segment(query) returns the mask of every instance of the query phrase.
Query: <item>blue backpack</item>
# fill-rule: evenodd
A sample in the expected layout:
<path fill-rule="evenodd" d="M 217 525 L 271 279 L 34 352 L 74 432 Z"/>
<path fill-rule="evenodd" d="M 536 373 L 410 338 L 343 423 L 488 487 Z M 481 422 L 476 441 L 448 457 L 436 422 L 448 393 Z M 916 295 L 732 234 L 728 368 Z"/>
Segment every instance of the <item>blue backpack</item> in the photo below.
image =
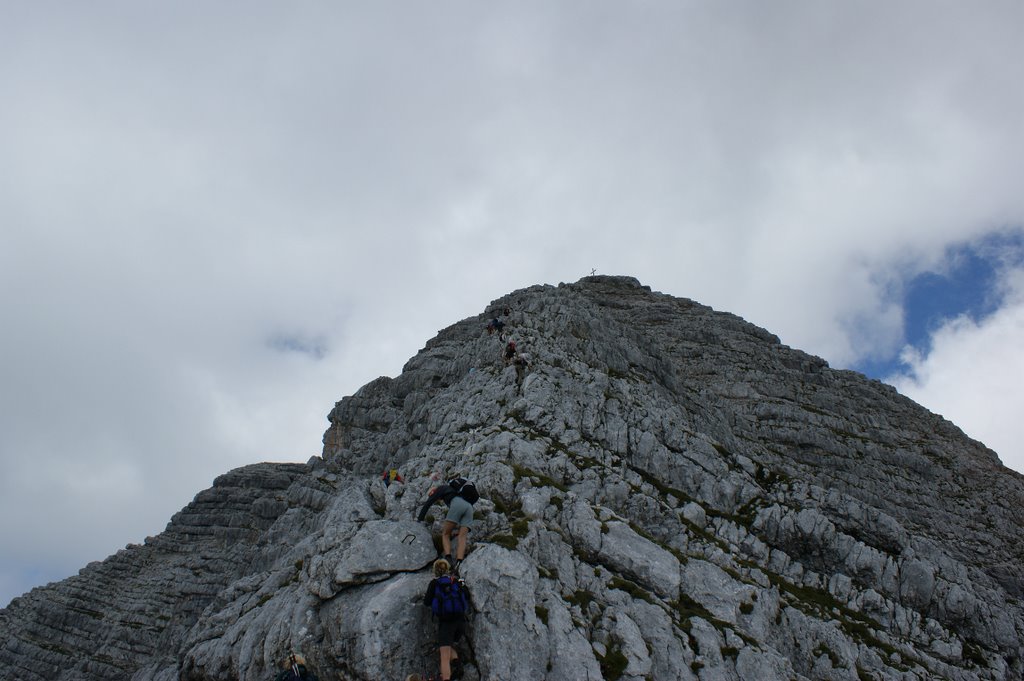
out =
<path fill-rule="evenodd" d="M 434 615 L 441 619 L 446 619 L 457 614 L 464 614 L 468 609 L 468 602 L 465 591 L 460 582 L 447 575 L 438 578 L 435 585 L 434 594 L 431 604 L 431 608 Z"/>

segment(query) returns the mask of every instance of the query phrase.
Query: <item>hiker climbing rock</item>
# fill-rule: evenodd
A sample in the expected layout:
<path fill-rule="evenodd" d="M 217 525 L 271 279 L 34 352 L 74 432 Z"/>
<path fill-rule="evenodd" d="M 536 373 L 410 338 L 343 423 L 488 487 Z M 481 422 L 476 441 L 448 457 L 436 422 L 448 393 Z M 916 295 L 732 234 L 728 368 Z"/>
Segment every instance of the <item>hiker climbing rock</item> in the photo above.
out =
<path fill-rule="evenodd" d="M 437 640 L 439 649 L 441 681 L 461 678 L 462 662 L 453 645 L 464 636 L 465 617 L 469 610 L 469 597 L 465 584 L 451 573 L 451 567 L 447 560 L 439 559 L 433 563 L 434 579 L 431 580 L 424 597 L 424 605 L 430 607 L 433 615 L 438 620 L 438 635 Z"/>
<path fill-rule="evenodd" d="M 390 486 L 391 482 L 404 483 L 404 480 L 399 473 L 397 469 L 388 469 L 390 470 L 385 470 L 381 477 L 386 487 Z"/>
<path fill-rule="evenodd" d="M 280 664 L 282 671 L 275 677 L 275 681 L 318 681 L 316 675 L 307 670 L 305 658 L 300 654 L 293 652 L 284 658 Z"/>
<path fill-rule="evenodd" d="M 442 528 L 442 543 L 445 557 L 451 561 L 451 533 L 458 527 L 457 550 L 453 568 L 456 573 L 465 555 L 466 538 L 473 521 L 473 505 L 480 497 L 473 482 L 457 476 L 449 480 L 445 485 L 431 490 L 429 497 L 419 512 L 418 519 L 423 522 L 430 507 L 438 501 L 444 501 L 449 507 Z"/>
<path fill-rule="evenodd" d="M 504 322 L 497 317 L 494 317 L 488 324 L 486 328 L 489 336 L 496 332 L 501 336 L 504 326 Z"/>
<path fill-rule="evenodd" d="M 507 365 L 513 362 L 517 354 L 516 345 L 514 341 L 509 341 L 505 348 L 503 355 L 504 360 L 506 365 Z"/>
<path fill-rule="evenodd" d="M 513 361 L 516 371 L 516 380 L 517 386 L 521 388 L 526 373 L 531 365 L 531 362 L 528 355 L 524 353 L 517 353 Z"/>

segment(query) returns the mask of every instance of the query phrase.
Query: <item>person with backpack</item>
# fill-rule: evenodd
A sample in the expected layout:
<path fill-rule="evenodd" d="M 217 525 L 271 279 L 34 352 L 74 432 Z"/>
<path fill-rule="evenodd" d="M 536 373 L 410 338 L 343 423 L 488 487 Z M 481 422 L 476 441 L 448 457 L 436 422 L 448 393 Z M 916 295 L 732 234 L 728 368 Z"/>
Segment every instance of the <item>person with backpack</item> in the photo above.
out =
<path fill-rule="evenodd" d="M 499 319 L 500 318 L 494 317 L 488 324 L 486 328 L 488 335 L 492 335 L 495 331 L 499 334 L 499 338 L 503 337 L 504 322 Z"/>
<path fill-rule="evenodd" d="M 514 341 L 509 341 L 509 343 L 507 344 L 503 353 L 503 358 L 506 365 L 507 365 L 513 362 L 516 356 L 517 352 L 516 345 Z"/>
<path fill-rule="evenodd" d="M 530 357 L 525 353 L 517 353 L 513 361 L 516 372 L 516 381 L 517 387 L 521 389 L 527 371 L 531 365 Z"/>
<path fill-rule="evenodd" d="M 275 681 L 318 681 L 316 675 L 307 670 L 305 660 L 301 654 L 292 652 L 282 660 L 280 664 L 282 671 L 275 677 Z"/>
<path fill-rule="evenodd" d="M 442 528 L 442 544 L 445 558 L 451 563 L 452 555 L 452 532 L 458 527 L 457 548 L 453 569 L 456 573 L 465 555 L 467 535 L 473 522 L 473 505 L 480 498 L 474 483 L 460 476 L 454 476 L 444 485 L 438 488 L 433 488 L 428 499 L 419 512 L 418 521 L 424 521 L 430 507 L 438 501 L 443 500 L 449 507 Z"/>
<path fill-rule="evenodd" d="M 437 559 L 433 565 L 434 579 L 431 580 L 424 597 L 424 605 L 431 608 L 432 613 L 438 622 L 438 640 L 440 663 L 441 681 L 460 678 L 462 670 L 462 664 L 454 645 L 464 634 L 466 616 L 469 611 L 469 596 L 464 583 L 450 573 L 450 564 L 445 559 Z"/>

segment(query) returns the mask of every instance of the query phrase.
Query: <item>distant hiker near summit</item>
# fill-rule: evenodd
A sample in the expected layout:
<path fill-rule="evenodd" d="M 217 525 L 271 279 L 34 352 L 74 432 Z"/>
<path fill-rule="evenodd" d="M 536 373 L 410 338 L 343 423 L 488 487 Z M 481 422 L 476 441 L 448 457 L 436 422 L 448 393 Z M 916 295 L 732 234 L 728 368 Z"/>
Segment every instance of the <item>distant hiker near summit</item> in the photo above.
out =
<path fill-rule="evenodd" d="M 531 365 L 529 356 L 525 353 L 518 352 L 513 361 L 516 372 L 516 380 L 517 388 L 521 389 L 526 373 Z"/>
<path fill-rule="evenodd" d="M 504 322 L 495 316 L 488 324 L 486 328 L 488 335 L 491 335 L 497 332 L 501 340 L 504 327 Z"/>
<path fill-rule="evenodd" d="M 509 341 L 505 348 L 503 352 L 503 359 L 506 365 L 511 364 L 514 360 L 517 354 L 516 343 L 513 341 Z"/>

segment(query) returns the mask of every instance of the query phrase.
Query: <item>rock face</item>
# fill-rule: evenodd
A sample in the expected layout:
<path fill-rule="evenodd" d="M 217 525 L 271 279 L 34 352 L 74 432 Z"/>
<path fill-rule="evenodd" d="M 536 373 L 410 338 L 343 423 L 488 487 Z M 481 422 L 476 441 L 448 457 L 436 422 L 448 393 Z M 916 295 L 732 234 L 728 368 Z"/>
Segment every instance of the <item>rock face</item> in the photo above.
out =
<path fill-rule="evenodd" d="M 321 679 L 384 680 L 437 669 L 433 624 L 422 602 L 440 523 L 414 522 L 436 474 L 462 473 L 474 479 L 482 495 L 463 572 L 475 609 L 462 650 L 468 680 L 1017 679 L 1024 677 L 1024 483 L 989 450 L 890 388 L 780 344 L 771 333 L 693 302 L 657 294 L 630 278 L 590 277 L 571 285 L 529 287 L 498 300 L 480 314 L 443 330 L 394 378 L 380 378 L 334 405 L 322 457 L 307 465 L 261 464 L 230 472 L 173 518 L 163 534 L 83 569 L 77 577 L 33 591 L 0 612 L 0 679 L 260 681 L 273 678 L 275 660 L 288 650 L 301 650 Z M 483 331 L 488 318 L 507 307 L 505 332 L 533 361 L 521 381 L 500 356 L 505 342 Z M 407 482 L 384 487 L 379 473 L 397 466 Z"/>

